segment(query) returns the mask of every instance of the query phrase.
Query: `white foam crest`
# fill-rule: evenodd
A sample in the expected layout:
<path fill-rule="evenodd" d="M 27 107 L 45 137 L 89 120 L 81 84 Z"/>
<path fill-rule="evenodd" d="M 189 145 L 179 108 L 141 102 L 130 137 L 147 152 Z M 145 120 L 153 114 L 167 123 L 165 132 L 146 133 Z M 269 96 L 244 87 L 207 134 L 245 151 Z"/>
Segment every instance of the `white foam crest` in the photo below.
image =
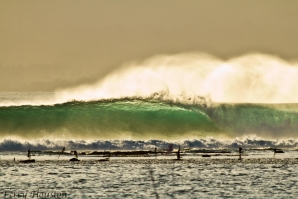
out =
<path fill-rule="evenodd" d="M 147 97 L 151 96 L 155 93 L 162 93 L 164 98 L 172 100 L 194 100 L 197 96 L 209 97 L 215 102 L 248 103 L 291 103 L 298 102 L 298 66 L 297 62 L 289 62 L 275 56 L 257 53 L 244 55 L 224 61 L 210 55 L 202 53 L 188 53 L 184 54 L 155 56 L 142 62 L 136 62 L 124 65 L 122 68 L 111 73 L 93 85 L 83 85 L 73 88 L 61 90 L 57 91 L 57 97 L 59 101 L 82 100 L 86 101 L 113 98 L 136 97 Z"/>

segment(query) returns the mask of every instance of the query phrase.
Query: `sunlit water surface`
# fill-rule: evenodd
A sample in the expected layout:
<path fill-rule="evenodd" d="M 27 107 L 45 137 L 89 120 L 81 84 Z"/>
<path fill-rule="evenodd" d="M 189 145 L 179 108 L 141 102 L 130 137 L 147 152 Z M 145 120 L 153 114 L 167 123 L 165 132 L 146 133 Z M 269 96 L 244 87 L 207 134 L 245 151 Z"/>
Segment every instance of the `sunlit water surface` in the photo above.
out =
<path fill-rule="evenodd" d="M 205 162 L 191 163 L 186 164 L 182 161 L 174 161 L 163 164 L 152 164 L 145 161 L 148 160 L 154 160 L 156 157 L 144 157 L 120 158 L 112 157 L 110 161 L 104 162 L 98 162 L 99 157 L 92 157 L 80 156 L 80 163 L 72 163 L 67 160 L 73 156 L 68 155 L 60 156 L 58 160 L 57 155 L 35 155 L 36 162 L 29 164 L 22 164 L 17 161 L 20 159 L 26 159 L 25 152 L 10 152 L 2 153 L 1 159 L 0 176 L 1 198 L 49 198 L 166 198 L 285 198 L 297 198 L 298 194 L 297 184 L 298 182 L 298 161 L 294 158 L 298 153 L 294 151 L 278 154 L 273 158 L 272 152 L 268 151 L 262 152 L 252 152 L 243 156 L 243 160 L 250 159 L 272 159 L 272 162 L 266 163 L 245 163 L 245 161 L 237 161 L 236 153 L 222 156 L 207 158 Z M 204 158 L 198 155 L 183 155 L 183 159 L 201 160 Z M 156 160 L 165 159 L 174 159 L 176 156 L 158 156 Z M 283 164 L 273 160 L 282 160 L 286 157 L 291 163 Z M 226 163 L 227 161 L 212 163 L 212 159 L 221 160 L 233 160 L 233 163 Z M 132 159 L 137 161 L 134 163 L 124 161 Z M 16 161 L 11 160 L 14 157 Z"/>

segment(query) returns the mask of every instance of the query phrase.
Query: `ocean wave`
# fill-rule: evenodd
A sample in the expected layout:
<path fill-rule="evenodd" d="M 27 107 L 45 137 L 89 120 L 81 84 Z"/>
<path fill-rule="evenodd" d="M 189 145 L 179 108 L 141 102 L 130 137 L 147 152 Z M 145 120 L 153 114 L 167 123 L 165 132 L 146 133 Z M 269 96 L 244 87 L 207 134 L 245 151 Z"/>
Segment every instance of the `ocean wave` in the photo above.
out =
<path fill-rule="evenodd" d="M 24 106 L 0 107 L 0 138 L 5 138 L 12 136 L 27 139 L 87 139 L 142 139 L 146 140 L 151 139 L 184 139 L 199 138 L 209 136 L 217 138 L 224 136 L 230 138 L 241 136 L 248 134 L 256 134 L 267 139 L 297 137 L 296 132 L 298 132 L 298 104 L 215 104 L 206 106 L 205 104 L 189 104 L 177 103 L 153 99 L 149 99 L 145 100 L 141 99 L 128 98 L 126 99 L 104 100 L 88 102 L 80 102 L 76 101 L 50 106 Z"/>
<path fill-rule="evenodd" d="M 15 136 L 34 139 L 39 138 L 63 138 L 68 137 L 74 139 L 94 139 L 98 138 L 107 139 L 121 139 L 129 137 L 136 138 L 165 137 L 176 137 L 194 134 L 197 132 L 216 132 L 217 128 L 207 114 L 199 110 L 193 110 L 189 108 L 176 105 L 169 103 L 169 104 L 158 101 L 148 101 L 125 99 L 120 100 L 108 100 L 89 102 L 70 102 L 62 104 L 57 104 L 53 106 L 29 106 L 7 107 L 0 107 L 0 132 L 2 137 L 11 136 Z"/>

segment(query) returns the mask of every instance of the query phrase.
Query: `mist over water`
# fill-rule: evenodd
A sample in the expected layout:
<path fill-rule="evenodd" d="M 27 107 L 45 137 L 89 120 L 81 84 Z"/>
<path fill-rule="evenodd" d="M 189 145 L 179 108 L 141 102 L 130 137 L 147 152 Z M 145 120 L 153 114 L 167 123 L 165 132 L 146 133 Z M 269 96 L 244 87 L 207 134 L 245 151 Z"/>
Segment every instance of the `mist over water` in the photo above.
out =
<path fill-rule="evenodd" d="M 138 61 L 127 63 L 112 72 L 94 84 L 77 85 L 76 87 L 64 89 L 58 89 L 53 93 L 44 95 L 40 92 L 38 97 L 31 97 L 37 94 L 32 93 L 25 98 L 13 99 L 10 98 L 10 93 L 6 96 L 2 94 L 0 97 L 0 106 L 39 105 L 50 105 L 72 101 L 90 101 L 106 99 L 135 98 L 154 98 L 175 102 L 179 102 L 189 104 L 200 103 L 202 99 L 212 102 L 227 103 L 298 103 L 298 62 L 284 60 L 276 56 L 258 53 L 243 55 L 226 60 L 222 60 L 212 55 L 201 53 L 182 53 L 184 54 L 166 55 L 159 55 L 142 61 Z"/>
<path fill-rule="evenodd" d="M 189 54 L 166 55 L 156 56 L 141 62 L 134 62 L 126 64 L 122 67 L 111 73 L 93 85 L 81 85 L 77 87 L 58 91 L 57 97 L 60 101 L 79 100 L 85 101 L 103 99 L 133 97 L 140 97 L 145 98 L 154 95 L 160 98 L 170 100 L 176 102 L 178 101 L 187 103 L 190 101 L 195 101 L 200 97 L 204 97 L 210 99 L 214 102 L 237 103 L 293 103 L 298 102 L 298 63 L 287 61 L 275 56 L 255 53 L 244 55 L 227 60 L 223 60 L 207 54 L 201 53 L 187 53 Z"/>

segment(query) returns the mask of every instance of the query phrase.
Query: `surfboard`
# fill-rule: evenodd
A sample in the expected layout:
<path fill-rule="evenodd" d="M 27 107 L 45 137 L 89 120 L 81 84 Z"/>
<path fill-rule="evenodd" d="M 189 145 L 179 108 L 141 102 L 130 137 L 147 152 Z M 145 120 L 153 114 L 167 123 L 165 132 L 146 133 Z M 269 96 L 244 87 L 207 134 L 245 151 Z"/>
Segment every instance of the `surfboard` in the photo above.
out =
<path fill-rule="evenodd" d="M 26 160 L 20 160 L 21 163 L 34 163 L 35 161 L 35 159 L 30 159 Z"/>
<path fill-rule="evenodd" d="M 76 158 L 72 158 L 68 161 L 72 161 L 72 162 L 76 161 L 80 161 L 80 160 Z"/>
<path fill-rule="evenodd" d="M 105 158 L 104 159 L 100 159 L 97 161 L 109 161 L 109 158 Z"/>

